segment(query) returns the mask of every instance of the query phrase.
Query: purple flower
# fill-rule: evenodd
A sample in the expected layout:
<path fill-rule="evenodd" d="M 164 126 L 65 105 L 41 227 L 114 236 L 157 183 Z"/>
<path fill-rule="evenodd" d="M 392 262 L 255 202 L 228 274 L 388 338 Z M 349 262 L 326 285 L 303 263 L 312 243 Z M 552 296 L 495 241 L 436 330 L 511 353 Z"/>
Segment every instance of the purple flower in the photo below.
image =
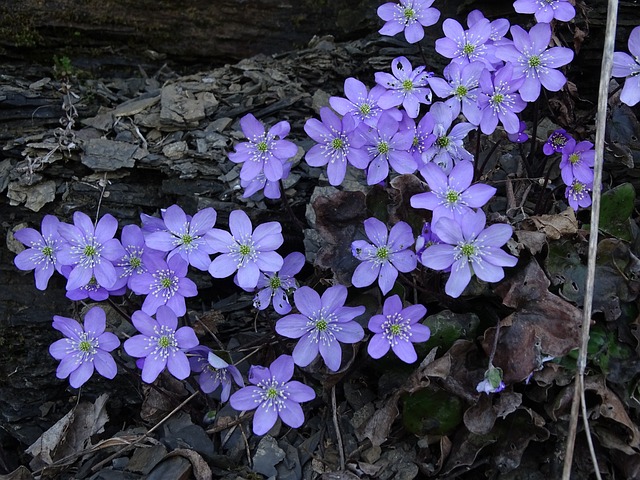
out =
<path fill-rule="evenodd" d="M 209 254 L 214 253 L 213 249 L 208 245 L 207 236 L 212 229 L 216 221 L 216 211 L 210 207 L 199 211 L 193 217 L 187 216 L 183 210 L 177 205 L 173 205 L 161 212 L 166 229 L 147 234 L 144 241 L 148 247 L 163 252 L 168 252 L 168 259 L 177 254 L 191 265 L 200 270 L 206 271 L 211 263 Z"/>
<path fill-rule="evenodd" d="M 133 336 L 124 342 L 124 350 L 132 357 L 144 359 L 144 364 L 141 377 L 144 382 L 151 384 L 166 367 L 174 377 L 182 380 L 188 377 L 190 373 L 190 364 L 185 352 L 197 346 L 199 342 L 194 331 L 191 327 L 185 326 L 178 328 L 178 320 L 174 311 L 165 305 L 157 308 L 156 320 L 140 310 L 133 313 L 132 322 L 140 334 Z"/>
<path fill-rule="evenodd" d="M 297 381 L 291 381 L 294 370 L 294 363 L 290 355 L 281 355 L 268 367 L 252 366 L 249 372 L 248 381 L 255 386 L 244 387 L 231 395 L 230 403 L 233 408 L 239 411 L 256 410 L 253 420 L 253 432 L 257 435 L 265 435 L 275 424 L 278 417 L 287 425 L 293 428 L 299 428 L 304 422 L 304 414 L 299 404 L 314 399 L 315 395 L 313 389 Z"/>
<path fill-rule="evenodd" d="M 403 308 L 399 295 L 394 295 L 384 301 L 382 314 L 375 315 L 369 320 L 368 329 L 374 333 L 368 346 L 368 353 L 372 358 L 377 359 L 385 355 L 391 349 L 403 362 L 412 363 L 418 359 L 413 344 L 427 341 L 430 336 L 430 328 L 417 322 L 426 314 L 427 310 L 423 305 L 414 305 Z"/>
<path fill-rule="evenodd" d="M 585 208 L 591 205 L 592 201 L 589 193 L 593 188 L 592 184 L 586 184 L 574 179 L 572 183 L 565 189 L 565 195 L 571 207 L 576 211 L 581 207 Z"/>
<path fill-rule="evenodd" d="M 436 165 L 432 163 L 426 165 L 421 172 L 428 184 L 430 191 L 412 196 L 410 201 L 413 208 L 423 208 L 433 211 L 432 222 L 434 225 L 442 217 L 452 218 L 456 215 L 463 216 L 470 212 L 472 208 L 479 208 L 485 205 L 496 192 L 494 187 L 479 183 L 472 185 L 474 170 L 473 163 L 466 161 L 460 161 L 453 168 L 448 176 Z"/>
<path fill-rule="evenodd" d="M 105 332 L 106 320 L 106 314 L 100 307 L 93 307 L 86 313 L 83 326 L 73 319 L 54 315 L 53 327 L 67 337 L 56 341 L 49 348 L 49 353 L 56 359 L 61 361 L 56 372 L 57 378 L 64 379 L 68 377 L 70 385 L 75 388 L 81 387 L 92 375 L 95 369 L 101 375 L 109 379 L 113 379 L 117 372 L 117 366 L 110 353 L 119 346 L 120 342 L 114 333 Z"/>
<path fill-rule="evenodd" d="M 256 287 L 260 276 L 260 272 L 276 272 L 280 270 L 283 264 L 283 259 L 275 250 L 281 246 L 284 240 L 281 231 L 281 225 L 277 222 L 268 222 L 257 226 L 254 232 L 249 216 L 243 210 L 235 210 L 230 213 L 229 220 L 229 226 L 231 233 L 220 229 L 213 229 L 211 235 L 211 245 L 215 252 L 223 253 L 213 260 L 209 268 L 209 273 L 215 278 L 225 278 L 237 271 L 235 279 L 238 286 L 245 290 L 250 291 Z"/>
<path fill-rule="evenodd" d="M 529 14 L 535 14 L 536 22 L 549 23 L 554 19 L 565 22 L 572 20 L 575 16 L 575 9 L 568 0 L 516 0 L 513 5 L 515 12 Z"/>
<path fill-rule="evenodd" d="M 36 288 L 40 290 L 45 290 L 52 275 L 54 270 L 61 271 L 61 265 L 58 259 L 58 253 L 62 246 L 62 239 L 58 233 L 59 219 L 52 215 L 46 215 L 43 219 L 41 225 L 42 234 L 32 228 L 24 228 L 15 232 L 13 236 L 27 247 L 15 257 L 14 262 L 18 269 L 26 271 L 35 270 L 35 278 Z"/>
<path fill-rule="evenodd" d="M 414 70 L 409 60 L 405 57 L 401 56 L 393 60 L 391 64 L 393 75 L 385 72 L 376 72 L 375 77 L 376 83 L 388 90 L 379 97 L 378 103 L 381 108 L 386 110 L 401 104 L 411 118 L 415 118 L 419 115 L 420 103 L 427 104 L 431 104 L 431 91 L 427 85 L 431 74 L 424 71 L 426 66 L 419 66 Z"/>
<path fill-rule="evenodd" d="M 489 40 L 495 43 L 503 39 L 503 38 L 509 30 L 510 24 L 508 20 L 504 18 L 500 18 L 490 22 L 491 33 L 489 37 Z M 476 24 L 483 21 L 486 18 L 482 12 L 476 9 L 470 12 L 467 17 L 467 24 L 470 29 Z"/>
<path fill-rule="evenodd" d="M 617 77 L 627 77 L 619 99 L 628 106 L 633 106 L 640 102 L 640 26 L 634 28 L 631 33 L 628 40 L 628 48 L 633 56 L 623 52 L 614 52 L 613 57 L 613 65 L 612 76 Z"/>
<path fill-rule="evenodd" d="M 451 170 L 454 163 L 464 160 L 473 161 L 473 155 L 464 149 L 463 142 L 469 132 L 475 129 L 475 126 L 467 122 L 461 122 L 450 128 L 454 119 L 451 109 L 442 102 L 436 102 L 431 106 L 430 111 L 433 117 L 435 123 L 433 133 L 436 138 L 434 142 L 423 154 L 423 163 L 426 164 L 430 162 L 436 163 L 448 174 Z"/>
<path fill-rule="evenodd" d="M 419 261 L 425 249 L 432 245 L 442 243 L 442 242 L 432 230 L 430 222 L 425 222 L 422 229 L 421 234 L 417 237 L 415 247 L 416 255 Z"/>
<path fill-rule="evenodd" d="M 291 306 L 287 295 L 297 288 L 296 281 L 294 277 L 303 268 L 305 261 L 305 256 L 301 253 L 297 252 L 293 252 L 284 258 L 283 264 L 280 270 L 275 273 L 261 273 L 260 277 L 257 284 L 258 292 L 254 298 L 254 306 L 260 310 L 265 310 L 271 303 L 273 298 L 273 307 L 278 314 L 285 315 L 291 311 Z"/>
<path fill-rule="evenodd" d="M 432 245 L 425 250 L 421 258 L 423 265 L 436 270 L 452 269 L 444 291 L 453 298 L 459 297 L 469 282 L 473 273 L 482 280 L 488 282 L 497 282 L 504 277 L 503 266 L 514 266 L 517 262 L 517 258 L 510 255 L 500 249 L 511 237 L 513 231 L 511 226 L 506 224 L 495 224 L 485 228 L 486 220 L 485 214 L 480 210 L 455 219 L 441 218 L 433 227 L 434 233 L 442 240 L 442 244 Z"/>
<path fill-rule="evenodd" d="M 127 285 L 127 280 L 124 278 L 118 278 L 115 285 L 108 289 L 100 285 L 93 275 L 88 283 L 76 289 L 66 291 L 66 297 L 75 301 L 83 300 L 89 298 L 95 301 L 102 301 L 107 299 L 111 295 L 122 295 L 126 293 Z"/>
<path fill-rule="evenodd" d="M 415 253 L 410 250 L 415 240 L 410 226 L 404 222 L 399 222 L 393 226 L 389 233 L 386 225 L 372 216 L 364 221 L 365 232 L 373 244 L 363 240 L 355 240 L 351 246 L 353 255 L 362 262 L 354 271 L 352 279 L 353 285 L 360 288 L 371 285 L 376 279 L 383 294 L 387 294 L 393 287 L 398 275 L 398 271 L 405 273 L 413 271 L 417 265 L 417 259 Z"/>
<path fill-rule="evenodd" d="M 288 338 L 300 338 L 293 352 L 293 358 L 296 364 L 302 367 L 307 366 L 320 354 L 328 368 L 332 371 L 336 371 L 340 368 L 342 356 L 341 343 L 358 343 L 364 336 L 364 332 L 361 326 L 352 319 L 364 313 L 366 307 L 344 307 L 347 296 L 347 288 L 342 285 L 336 285 L 329 288 L 323 293 L 322 297 L 314 290 L 306 286 L 301 287 L 295 291 L 294 296 L 295 305 L 300 313 L 285 316 L 276 323 L 276 332 Z"/>
<path fill-rule="evenodd" d="M 445 68 L 444 73 L 445 79 L 438 78 L 434 77 L 429 80 L 429 84 L 435 94 L 439 97 L 443 99 L 450 97 L 445 103 L 452 111 L 452 116 L 455 118 L 459 115 L 461 110 L 468 121 L 475 125 L 479 125 L 481 118 L 481 112 L 477 104 L 477 97 L 480 75 L 486 66 L 481 62 L 472 62 L 466 65 L 461 66 L 457 63 L 452 62 Z"/>
<path fill-rule="evenodd" d="M 435 50 L 441 55 L 462 66 L 470 63 L 476 61 L 482 62 L 488 70 L 493 70 L 493 66 L 488 58 L 488 54 L 493 52 L 494 46 L 487 43 L 492 33 L 491 25 L 488 19 L 479 19 L 466 32 L 458 21 L 449 18 L 444 21 L 442 26 L 445 37 L 436 40 L 435 45 Z"/>
<path fill-rule="evenodd" d="M 400 124 L 389 112 L 384 112 L 380 117 L 376 128 L 372 129 L 362 123 L 356 131 L 360 136 L 360 142 L 370 161 L 367 172 L 367 184 L 372 185 L 377 184 L 387 179 L 390 165 L 397 173 L 406 174 L 415 172 L 417 165 L 412 155 L 408 151 L 412 144 L 414 136 L 410 129 L 400 128 Z"/>
<path fill-rule="evenodd" d="M 505 389 L 505 385 L 502 379 L 503 379 L 503 373 L 501 369 L 497 368 L 490 364 L 489 369 L 485 372 L 483 381 L 482 381 L 477 385 L 476 389 L 478 393 L 487 393 L 485 394 L 497 393 Z"/>
<path fill-rule="evenodd" d="M 381 94 L 387 90 L 382 87 L 377 85 L 369 91 L 364 83 L 352 77 L 348 77 L 344 83 L 344 91 L 347 98 L 337 97 L 330 97 L 329 101 L 332 108 L 338 113 L 343 116 L 350 115 L 356 120 L 356 125 L 363 122 L 374 128 L 383 109 L 378 104 L 378 100 Z"/>
<path fill-rule="evenodd" d="M 424 35 L 424 28 L 435 24 L 438 20 L 440 16 L 440 11 L 431 7 L 435 0 L 400 0 L 400 4 L 390 2 L 382 5 L 377 9 L 377 15 L 387 23 L 378 31 L 382 35 L 393 36 L 400 32 L 404 31 L 406 41 L 412 44 L 416 43 L 423 39 Z"/>
<path fill-rule="evenodd" d="M 529 136 L 525 131 L 527 127 L 526 123 L 524 121 L 520 121 L 518 131 L 514 133 L 508 133 L 507 136 L 510 141 L 516 143 L 523 143 L 529 140 Z"/>
<path fill-rule="evenodd" d="M 563 129 L 557 129 L 550 135 L 543 146 L 543 151 L 545 155 L 551 155 L 555 152 L 562 152 L 565 146 L 572 137 Z"/>
<path fill-rule="evenodd" d="M 297 146 L 293 143 L 284 139 L 290 131 L 290 126 L 288 122 L 282 121 L 276 124 L 267 132 L 262 124 L 251 114 L 247 114 L 239 121 L 243 132 L 249 141 L 236 145 L 235 152 L 229 153 L 229 159 L 235 163 L 243 163 L 240 175 L 241 179 L 248 181 L 254 178 L 263 171 L 267 180 L 276 182 L 283 178 L 284 172 L 283 162 L 295 156 L 297 152 Z"/>
<path fill-rule="evenodd" d="M 585 184 L 591 184 L 593 181 L 594 173 L 592 169 L 595 161 L 595 151 L 592 143 L 588 141 L 584 141 L 577 143 L 572 137 L 567 143 L 562 152 L 562 159 L 560 163 L 561 175 L 563 180 L 566 185 L 571 185 L 574 179 Z"/>
<path fill-rule="evenodd" d="M 112 262 L 116 262 L 124 255 L 124 251 L 119 241 L 114 238 L 118 225 L 117 219 L 108 214 L 103 216 L 98 222 L 95 228 L 90 218 L 82 212 L 74 212 L 74 225 L 59 223 L 58 231 L 67 243 L 58 253 L 58 259 L 62 265 L 68 265 L 73 267 L 69 274 L 66 290 L 74 290 L 87 284 L 93 276 L 99 284 L 108 289 L 114 286 L 118 278 L 116 270 Z"/>
<path fill-rule="evenodd" d="M 149 315 L 155 314 L 160 307 L 165 305 L 172 309 L 175 315 L 181 316 L 186 313 L 185 297 L 193 297 L 197 295 L 197 288 L 194 282 L 186 277 L 188 266 L 187 262 L 179 255 L 175 255 L 166 261 L 159 257 L 150 257 L 147 265 L 148 271 L 132 278 L 130 282 L 131 289 L 138 295 L 146 295 L 142 307 L 142 311 Z"/>
<path fill-rule="evenodd" d="M 222 391 L 219 399 L 225 403 L 229 398 L 233 381 L 239 386 L 244 388 L 244 382 L 242 376 L 237 368 L 233 365 L 231 365 L 213 353 L 210 348 L 203 346 L 198 346 L 187 352 L 191 370 L 195 373 L 199 373 L 198 382 L 203 393 L 208 394 L 212 393 L 222 384 Z"/>
<path fill-rule="evenodd" d="M 146 246 L 142 229 L 136 225 L 128 225 L 122 228 L 121 242 L 125 252 L 124 256 L 114 263 L 120 280 L 124 278 L 129 288 L 133 290 L 131 286 L 131 280 L 136 276 L 144 273 L 148 271 L 147 264 L 151 256 L 158 258 L 164 258 L 164 253 L 150 248 Z"/>
<path fill-rule="evenodd" d="M 404 112 L 402 120 L 399 129 L 405 128 L 411 130 L 414 134 L 412 143 L 409 149 L 409 152 L 413 157 L 417 165 L 423 165 L 422 156 L 425 151 L 432 146 L 435 140 L 435 136 L 432 134 L 435 123 L 432 116 L 428 111 L 416 125 L 414 120 L 412 119 Z"/>
<path fill-rule="evenodd" d="M 526 79 L 522 77 L 513 79 L 513 67 L 509 63 L 493 74 L 487 70 L 483 71 L 480 77 L 481 94 L 478 99 L 478 105 L 481 110 L 481 117 L 480 127 L 483 133 L 492 134 L 500 121 L 503 125 L 506 132 L 513 134 L 519 131 L 520 121 L 516 114 L 521 112 L 527 106 L 517 91 Z"/>
<path fill-rule="evenodd" d="M 356 126 L 354 118 L 350 115 L 345 116 L 342 120 L 327 107 L 323 107 L 320 111 L 322 122 L 312 118 L 306 121 L 304 128 L 306 133 L 319 144 L 313 146 L 306 154 L 305 159 L 310 166 L 317 167 L 328 165 L 327 174 L 330 184 L 336 186 L 341 184 L 346 174 L 347 162 L 359 169 L 365 169 L 369 162 L 369 157 L 365 151 L 353 145 L 351 135 Z"/>
<path fill-rule="evenodd" d="M 566 82 L 566 78 L 557 68 L 567 64 L 573 60 L 574 54 L 571 49 L 563 47 L 556 47 L 548 48 L 551 38 L 551 26 L 547 23 L 538 23 L 527 33 L 524 29 L 517 25 L 512 26 L 510 30 L 513 38 L 513 45 L 501 45 L 496 48 L 496 56 L 506 62 L 511 62 L 513 66 L 513 78 L 524 77 L 524 81 L 519 88 L 522 99 L 527 102 L 534 102 L 540 94 L 541 85 L 551 91 L 559 91 Z"/>

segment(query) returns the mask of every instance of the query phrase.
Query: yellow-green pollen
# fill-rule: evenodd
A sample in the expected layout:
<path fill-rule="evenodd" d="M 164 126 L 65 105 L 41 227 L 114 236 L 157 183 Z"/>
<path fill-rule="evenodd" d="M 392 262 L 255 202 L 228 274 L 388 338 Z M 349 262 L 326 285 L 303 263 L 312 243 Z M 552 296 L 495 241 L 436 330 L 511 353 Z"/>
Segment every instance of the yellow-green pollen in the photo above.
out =
<path fill-rule="evenodd" d="M 88 353 L 89 352 L 92 350 L 92 343 L 86 340 L 81 340 L 78 345 L 78 349 L 82 352 Z"/>
<path fill-rule="evenodd" d="M 257 150 L 263 153 L 264 153 L 268 151 L 268 146 L 266 142 L 264 141 L 260 141 L 256 146 Z"/>
<path fill-rule="evenodd" d="M 584 189 L 585 185 L 580 182 L 575 182 L 572 187 L 573 191 L 577 194 L 581 194 Z"/>
<path fill-rule="evenodd" d="M 461 247 L 461 254 L 468 257 L 475 255 L 476 249 L 473 245 L 469 244 L 466 244 Z"/>
<path fill-rule="evenodd" d="M 460 194 L 457 192 L 453 190 L 448 190 L 445 195 L 446 202 L 450 204 L 454 204 L 458 202 L 460 199 Z"/>
<path fill-rule="evenodd" d="M 468 88 L 467 87 L 463 85 L 459 85 L 459 86 L 455 88 L 454 95 L 458 97 L 462 97 L 466 96 L 468 92 Z"/>
<path fill-rule="evenodd" d="M 402 328 L 397 324 L 392 324 L 389 328 L 389 333 L 391 333 L 391 335 L 396 336 L 402 333 Z"/>
<path fill-rule="evenodd" d="M 86 245 L 83 251 L 83 254 L 88 257 L 92 257 L 96 255 L 97 253 L 97 249 L 92 245 Z"/>
<path fill-rule="evenodd" d="M 170 288 L 172 285 L 172 281 L 170 278 L 166 277 L 161 279 L 160 283 L 163 288 Z"/>
<path fill-rule="evenodd" d="M 183 234 L 181 238 L 184 245 L 190 245 L 193 240 L 193 238 L 191 235 L 187 234 Z"/>
<path fill-rule="evenodd" d="M 495 93 L 491 98 L 491 100 L 494 105 L 498 105 L 502 103 L 504 100 L 504 95 L 499 93 Z"/>
<path fill-rule="evenodd" d="M 405 21 L 407 21 L 411 20 L 415 18 L 415 10 L 411 8 L 405 8 L 403 13 L 405 18 Z"/>
<path fill-rule="evenodd" d="M 528 61 L 528 65 L 533 68 L 538 67 L 541 65 L 541 60 L 539 56 L 535 55 L 531 57 L 530 57 Z"/>
<path fill-rule="evenodd" d="M 171 344 L 171 339 L 167 336 L 161 336 L 158 340 L 157 345 L 161 348 L 168 348 Z"/>
<path fill-rule="evenodd" d="M 465 55 L 469 55 L 475 52 L 475 46 L 471 44 L 467 43 L 468 44 L 465 44 L 462 50 Z"/>
<path fill-rule="evenodd" d="M 242 244 L 244 245 L 240 245 L 239 250 L 240 255 L 245 256 L 249 255 L 251 252 L 251 247 L 248 245 Z"/>
<path fill-rule="evenodd" d="M 413 81 L 408 79 L 402 82 L 402 88 L 405 92 L 409 92 L 413 90 L 414 86 Z"/>
<path fill-rule="evenodd" d="M 574 165 L 578 163 L 580 160 L 580 155 L 574 153 L 570 155 L 569 154 L 569 159 L 570 163 Z"/>
<path fill-rule="evenodd" d="M 382 141 L 377 145 L 377 149 L 380 154 L 388 154 L 390 150 L 389 148 L 389 144 L 387 142 L 383 141 Z"/>
<path fill-rule="evenodd" d="M 414 136 L 412 143 L 412 147 L 418 147 L 420 143 L 420 138 L 416 136 Z"/>
<path fill-rule="evenodd" d="M 388 248 L 383 246 L 376 249 L 376 258 L 380 260 L 387 260 L 389 256 L 389 250 Z"/>
<path fill-rule="evenodd" d="M 318 331 L 323 332 L 327 330 L 328 326 L 328 323 L 323 317 L 316 322 L 315 327 Z"/>
<path fill-rule="evenodd" d="M 362 104 L 359 109 L 362 115 L 367 115 L 371 113 L 371 106 L 368 104 Z"/>
<path fill-rule="evenodd" d="M 437 138 L 436 142 L 435 142 L 438 147 L 443 148 L 449 146 L 450 141 L 448 137 L 446 136 L 442 136 Z"/>
<path fill-rule="evenodd" d="M 50 246 L 46 246 L 42 248 L 41 253 L 46 256 L 48 257 L 52 257 L 53 255 L 53 250 Z"/>
<path fill-rule="evenodd" d="M 278 397 L 278 391 L 277 389 L 273 387 L 269 387 L 266 391 L 266 398 L 269 399 L 274 399 Z"/>
<path fill-rule="evenodd" d="M 138 268 L 140 267 L 142 263 L 141 259 L 137 257 L 134 257 L 130 259 L 130 266 L 137 269 Z"/>
<path fill-rule="evenodd" d="M 339 150 L 343 148 L 344 144 L 343 140 L 338 138 L 336 138 L 332 140 L 331 145 L 334 150 Z"/>
<path fill-rule="evenodd" d="M 269 285 L 271 289 L 275 290 L 280 287 L 281 287 L 281 279 L 277 276 L 272 276 L 269 281 Z"/>

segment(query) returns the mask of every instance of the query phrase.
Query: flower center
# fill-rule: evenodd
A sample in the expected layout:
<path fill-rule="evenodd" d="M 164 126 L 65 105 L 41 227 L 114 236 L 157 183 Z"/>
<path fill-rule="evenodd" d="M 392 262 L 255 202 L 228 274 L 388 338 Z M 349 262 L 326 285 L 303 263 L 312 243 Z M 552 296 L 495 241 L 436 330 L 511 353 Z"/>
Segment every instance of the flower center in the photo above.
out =
<path fill-rule="evenodd" d="M 343 140 L 339 138 L 336 138 L 332 140 L 331 145 L 334 150 L 339 150 L 343 148 L 344 144 Z"/>
<path fill-rule="evenodd" d="M 78 347 L 78 348 L 81 352 L 86 353 L 90 352 L 92 348 L 92 343 L 87 340 L 83 340 L 79 342 Z"/>
<path fill-rule="evenodd" d="M 276 289 L 280 288 L 282 283 L 280 278 L 276 275 L 269 279 L 269 285 L 272 290 L 276 290 Z"/>
<path fill-rule="evenodd" d="M 467 87 L 463 85 L 459 85 L 454 91 L 454 95 L 458 97 L 464 97 L 466 96 L 468 92 L 468 88 Z"/>
<path fill-rule="evenodd" d="M 473 256 L 476 252 L 476 248 L 474 245 L 470 244 L 465 244 L 461 246 L 460 251 L 463 256 L 469 257 Z"/>
<path fill-rule="evenodd" d="M 401 341 L 408 341 L 411 335 L 411 326 L 408 320 L 404 319 L 400 313 L 397 312 L 386 316 L 386 319 L 381 326 L 381 328 L 387 341 L 392 345 L 397 345 Z"/>
<path fill-rule="evenodd" d="M 441 148 L 446 148 L 450 143 L 450 139 L 446 136 L 441 136 L 436 139 L 436 145 Z"/>
<path fill-rule="evenodd" d="M 491 101 L 493 105 L 500 105 L 504 100 L 504 95 L 500 93 L 496 93 L 491 97 Z"/>
<path fill-rule="evenodd" d="M 156 296 L 162 295 L 166 301 L 173 296 L 178 290 L 178 277 L 170 270 L 159 270 L 153 274 L 154 280 L 153 284 L 151 286 L 151 291 L 150 293 Z"/>
<path fill-rule="evenodd" d="M 573 165 L 577 164 L 580 160 L 580 155 L 575 153 L 573 153 L 569 156 L 569 160 L 572 165 Z"/>
<path fill-rule="evenodd" d="M 390 150 L 389 145 L 388 143 L 384 141 L 380 141 L 377 146 L 377 149 L 380 154 L 388 154 Z"/>
<path fill-rule="evenodd" d="M 240 255 L 244 257 L 250 254 L 252 249 L 251 250 L 251 246 L 246 244 L 242 244 L 241 246 L 240 244 L 239 251 Z"/>
<path fill-rule="evenodd" d="M 87 257 L 93 257 L 98 253 L 96 248 L 92 245 L 87 245 L 84 247 L 83 254 Z"/>
<path fill-rule="evenodd" d="M 389 256 L 389 250 L 386 246 L 382 246 L 377 248 L 376 253 L 375 255 L 377 260 L 381 262 L 387 261 Z"/>
<path fill-rule="evenodd" d="M 413 90 L 414 86 L 413 81 L 412 81 L 408 79 L 402 82 L 402 88 L 404 92 L 410 92 Z"/>
<path fill-rule="evenodd" d="M 366 116 L 366 115 L 370 114 L 372 109 L 370 105 L 365 103 L 361 105 L 360 105 L 359 109 L 361 114 Z"/>
<path fill-rule="evenodd" d="M 44 246 L 41 251 L 41 253 L 45 256 L 50 258 L 52 257 L 54 252 L 52 247 L 48 246 Z"/>
<path fill-rule="evenodd" d="M 326 331 L 328 327 L 328 322 L 323 318 L 321 318 L 317 320 L 315 326 L 317 330 L 321 332 L 325 332 Z"/>
<path fill-rule="evenodd" d="M 462 50 L 465 55 L 469 55 L 475 52 L 475 46 L 472 44 L 468 43 L 466 44 L 465 44 Z"/>
<path fill-rule="evenodd" d="M 551 138 L 551 144 L 556 148 L 564 147 L 567 143 L 567 139 L 564 135 L 560 134 L 553 134 Z"/>
<path fill-rule="evenodd" d="M 537 55 L 533 55 L 535 56 L 531 56 L 528 60 L 528 63 L 529 67 L 534 68 L 539 67 L 541 64 L 541 60 L 539 56 Z"/>
<path fill-rule="evenodd" d="M 164 349 L 169 347 L 171 344 L 171 340 L 168 336 L 164 335 L 158 339 L 157 345 L 159 346 L 159 347 Z"/>
<path fill-rule="evenodd" d="M 395 324 L 392 324 L 389 329 L 389 333 L 394 336 L 395 336 L 399 335 L 402 331 L 402 329 L 399 325 Z"/>
<path fill-rule="evenodd" d="M 447 191 L 445 195 L 445 199 L 446 203 L 451 204 L 456 204 L 458 203 L 460 199 L 460 195 L 459 193 L 451 189 Z"/>
<path fill-rule="evenodd" d="M 573 192 L 578 195 L 582 193 L 584 189 L 585 185 L 582 183 L 577 181 L 576 180 L 572 186 L 572 188 Z"/>
<path fill-rule="evenodd" d="M 405 18 L 405 22 L 408 22 L 414 19 L 415 17 L 415 11 L 413 8 L 407 7 L 405 8 L 404 9 L 403 14 Z"/>
<path fill-rule="evenodd" d="M 278 391 L 275 387 L 271 386 L 266 390 L 265 395 L 267 399 L 272 400 L 278 397 Z"/>
<path fill-rule="evenodd" d="M 191 246 L 190 245 L 194 239 L 190 234 L 183 234 L 181 237 L 182 244 L 187 246 Z"/>
<path fill-rule="evenodd" d="M 140 258 L 138 257 L 132 257 L 129 262 L 131 267 L 134 269 L 138 269 L 142 264 L 142 262 Z"/>
<path fill-rule="evenodd" d="M 171 278 L 167 277 L 165 277 L 161 279 L 160 283 L 162 287 L 166 289 L 167 288 L 171 287 L 172 283 L 172 282 Z"/>
<path fill-rule="evenodd" d="M 268 151 L 268 144 L 264 141 L 260 141 L 256 146 L 257 150 L 262 153 L 264 153 Z"/>

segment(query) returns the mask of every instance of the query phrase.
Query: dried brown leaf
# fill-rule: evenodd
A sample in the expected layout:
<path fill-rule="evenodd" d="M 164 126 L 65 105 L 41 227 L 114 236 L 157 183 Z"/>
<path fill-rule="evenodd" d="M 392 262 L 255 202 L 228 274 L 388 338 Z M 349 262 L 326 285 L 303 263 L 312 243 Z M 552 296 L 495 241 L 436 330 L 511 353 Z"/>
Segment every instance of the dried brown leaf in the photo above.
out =
<path fill-rule="evenodd" d="M 559 214 L 534 216 L 524 220 L 521 225 L 524 230 L 535 231 L 542 231 L 550 239 L 557 240 L 564 236 L 573 235 L 578 231 L 578 225 L 574 210 L 571 207 Z"/>

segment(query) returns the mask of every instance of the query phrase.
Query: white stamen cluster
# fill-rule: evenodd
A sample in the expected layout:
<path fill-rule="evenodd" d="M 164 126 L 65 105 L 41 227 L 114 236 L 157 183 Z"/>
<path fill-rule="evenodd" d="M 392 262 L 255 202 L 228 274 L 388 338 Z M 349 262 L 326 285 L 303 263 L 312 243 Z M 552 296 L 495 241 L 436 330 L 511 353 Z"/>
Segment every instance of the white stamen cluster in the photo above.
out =
<path fill-rule="evenodd" d="M 329 127 L 330 131 L 330 134 L 323 134 L 323 143 L 320 147 L 325 157 L 329 158 L 329 163 L 335 163 L 336 160 L 343 162 L 349 149 L 350 144 L 348 136 L 332 127 Z"/>
<path fill-rule="evenodd" d="M 338 322 L 338 317 L 333 313 L 327 312 L 326 308 L 322 307 L 321 309 L 313 313 L 311 317 L 308 317 L 307 328 L 314 341 L 318 343 L 320 340 L 323 344 L 328 345 L 336 341 L 334 332 L 338 332 L 342 330 L 342 328 Z"/>
<path fill-rule="evenodd" d="M 401 341 L 408 341 L 412 335 L 411 330 L 411 324 L 409 320 L 404 318 L 399 312 L 396 312 L 391 315 L 387 315 L 385 320 L 381 326 L 384 338 L 388 341 L 391 346 L 395 346 Z"/>
<path fill-rule="evenodd" d="M 255 262 L 260 252 L 255 248 L 253 239 L 250 237 L 238 240 L 229 246 L 230 254 L 237 264 L 237 268 L 241 268 L 250 262 Z"/>
<path fill-rule="evenodd" d="M 78 264 L 86 268 L 93 268 L 100 263 L 102 259 L 100 253 L 102 250 L 103 246 L 98 243 L 94 237 L 90 237 L 85 243 L 71 245 L 70 252 L 78 257 Z"/>
<path fill-rule="evenodd" d="M 126 247 L 126 254 L 118 265 L 119 267 L 123 267 L 123 272 L 119 277 L 126 277 L 136 274 L 144 273 L 146 269 L 143 264 L 141 259 L 143 252 L 143 248 L 131 245 Z"/>
<path fill-rule="evenodd" d="M 263 162 L 271 157 L 274 144 L 274 139 L 269 137 L 266 133 L 262 135 L 256 135 L 249 139 L 250 142 L 254 148 L 251 149 L 250 160 L 257 162 Z"/>
<path fill-rule="evenodd" d="M 148 343 L 147 350 L 150 350 L 150 356 L 157 358 L 166 359 L 175 351 L 179 349 L 174 330 L 167 326 L 154 326 L 154 335 L 149 337 L 148 338 Z"/>
<path fill-rule="evenodd" d="M 72 339 L 68 339 L 69 345 L 67 349 L 67 354 L 73 355 L 75 364 L 79 365 L 88 361 L 91 361 L 96 353 L 99 346 L 98 339 L 84 332 L 79 335 L 79 339 L 76 341 Z"/>
<path fill-rule="evenodd" d="M 287 407 L 285 402 L 289 396 L 288 387 L 285 382 L 278 382 L 273 376 L 269 379 L 260 381 L 256 386 L 260 389 L 253 397 L 256 404 L 260 404 L 260 408 L 268 410 L 272 409 L 278 413 Z"/>
<path fill-rule="evenodd" d="M 158 270 L 152 274 L 153 280 L 150 293 L 157 297 L 162 296 L 166 301 L 177 293 L 179 286 L 179 279 L 175 272 L 166 268 L 165 270 Z"/>

